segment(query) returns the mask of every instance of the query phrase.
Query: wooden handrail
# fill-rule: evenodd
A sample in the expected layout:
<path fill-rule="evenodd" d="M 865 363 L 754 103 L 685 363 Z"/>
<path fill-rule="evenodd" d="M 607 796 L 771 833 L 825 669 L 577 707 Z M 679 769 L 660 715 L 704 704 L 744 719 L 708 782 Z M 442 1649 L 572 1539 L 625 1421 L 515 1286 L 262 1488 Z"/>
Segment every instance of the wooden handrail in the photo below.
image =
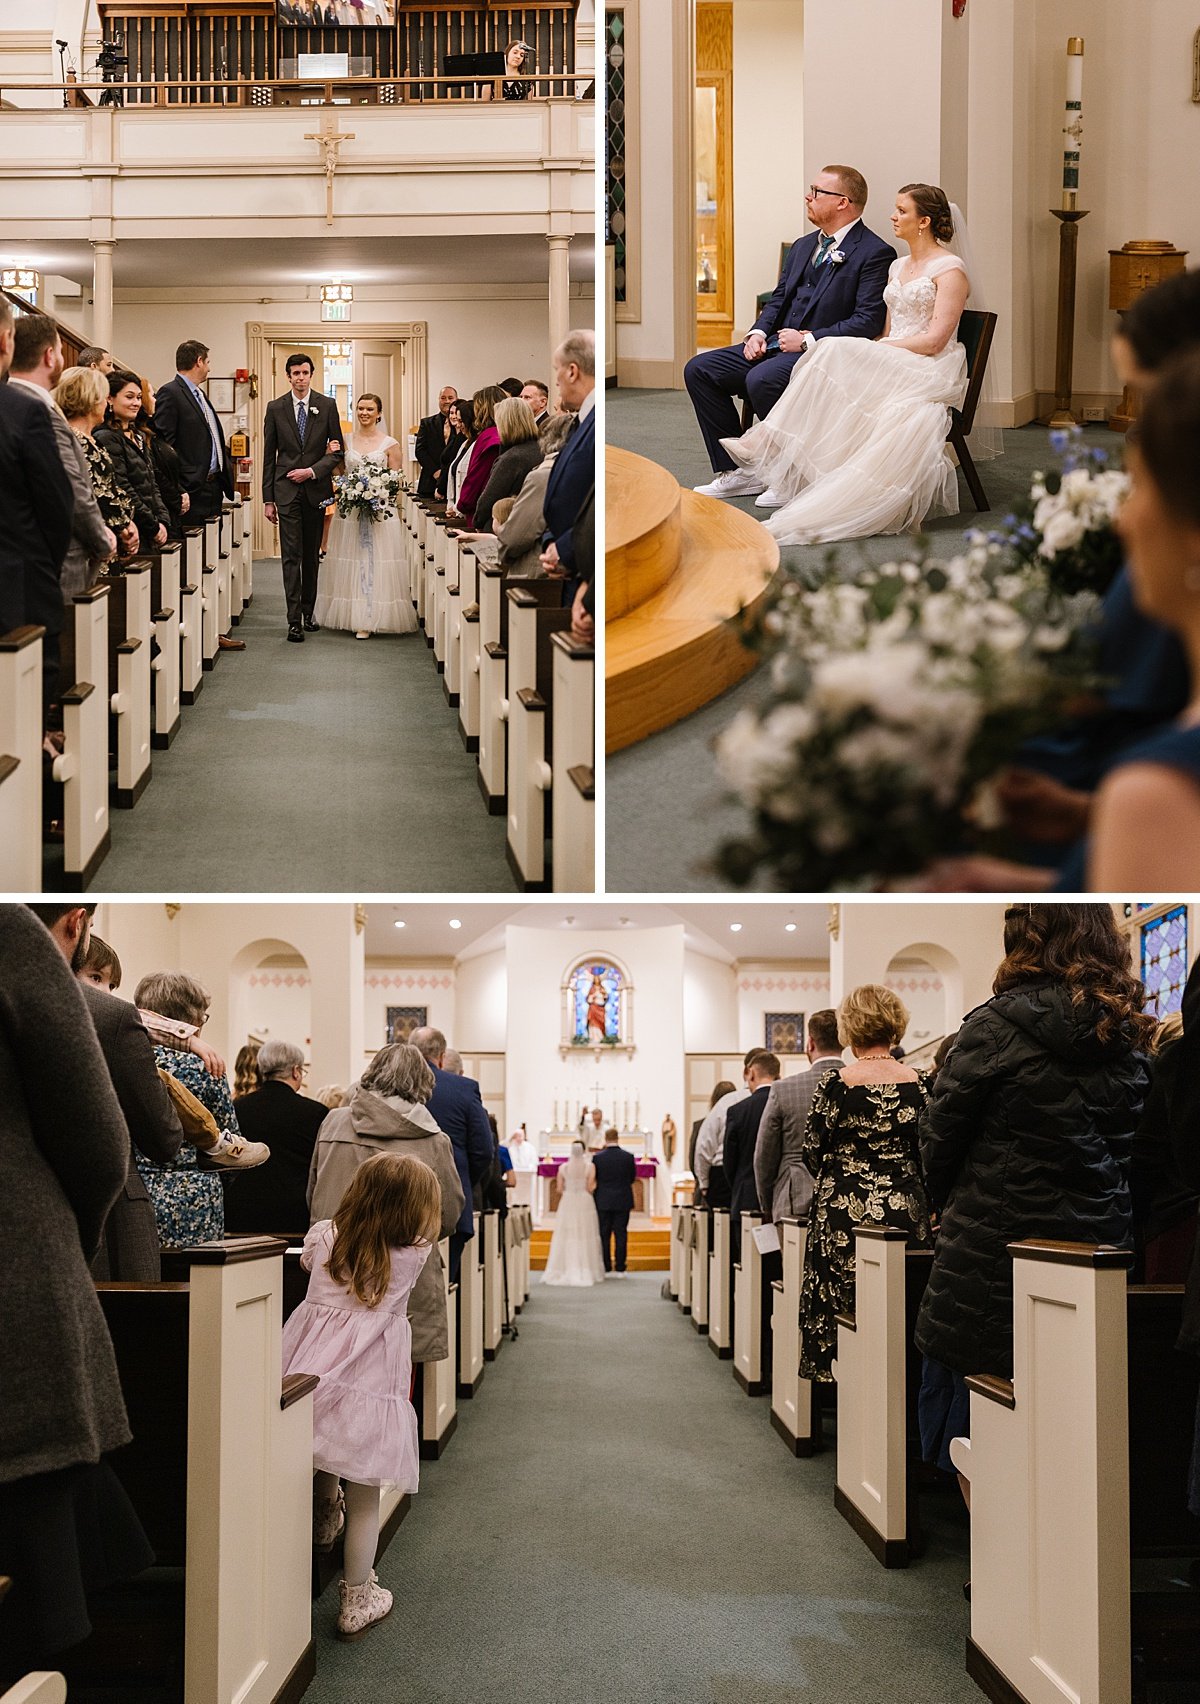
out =
<path fill-rule="evenodd" d="M 500 100 L 502 79 L 467 79 L 433 74 L 331 78 L 270 78 L 241 75 L 224 79 L 162 79 L 113 83 L 95 82 L 71 82 L 69 92 L 73 95 L 149 92 L 155 94 L 155 102 L 120 102 L 132 110 L 149 105 L 171 104 L 164 97 L 170 91 L 188 92 L 217 91 L 236 98 L 197 104 L 250 106 L 250 92 L 264 90 L 294 93 L 303 90 L 325 89 L 325 104 L 333 104 L 333 91 L 396 89 L 478 89 L 490 82 L 497 100 L 491 104 L 511 105 Z M 0 102 L 7 95 L 45 91 L 63 97 L 68 91 L 61 82 L 7 80 L 0 85 Z M 560 72 L 527 79 L 536 89 L 543 84 L 594 86 L 594 76 L 587 72 Z M 530 99 L 545 103 L 566 102 L 577 104 L 586 97 L 566 92 L 531 95 Z M 453 95 L 436 93 L 431 98 L 420 94 L 419 100 L 467 101 L 479 99 L 475 93 Z M 77 105 L 63 110 L 79 110 Z"/>

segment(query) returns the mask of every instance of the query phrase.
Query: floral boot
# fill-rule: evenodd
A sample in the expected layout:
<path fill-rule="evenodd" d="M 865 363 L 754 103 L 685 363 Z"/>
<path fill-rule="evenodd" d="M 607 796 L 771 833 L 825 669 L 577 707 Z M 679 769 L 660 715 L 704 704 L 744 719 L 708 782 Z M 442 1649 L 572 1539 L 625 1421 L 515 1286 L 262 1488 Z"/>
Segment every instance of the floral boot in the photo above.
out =
<path fill-rule="evenodd" d="M 372 1570 L 367 1581 L 359 1585 L 350 1585 L 344 1579 L 340 1584 L 341 1607 L 338 1619 L 338 1638 L 345 1641 L 358 1638 L 391 1612 L 393 1601 L 392 1593 L 378 1584 L 377 1575 Z"/>

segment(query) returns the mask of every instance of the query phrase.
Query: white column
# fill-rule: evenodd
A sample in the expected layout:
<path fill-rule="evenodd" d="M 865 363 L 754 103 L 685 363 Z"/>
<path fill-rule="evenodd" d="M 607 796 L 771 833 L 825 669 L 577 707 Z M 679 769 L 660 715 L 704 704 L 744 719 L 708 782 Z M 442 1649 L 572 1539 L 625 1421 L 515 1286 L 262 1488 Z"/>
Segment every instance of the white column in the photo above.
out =
<path fill-rule="evenodd" d="M 570 267 L 570 236 L 549 235 L 547 239 L 549 246 L 549 282 L 548 286 L 550 346 L 551 356 L 563 341 L 570 330 L 569 309 Z"/>
<path fill-rule="evenodd" d="M 111 347 L 113 323 L 113 254 L 116 244 L 113 240 L 93 240 L 94 263 L 92 331 L 92 343 L 107 350 Z"/>

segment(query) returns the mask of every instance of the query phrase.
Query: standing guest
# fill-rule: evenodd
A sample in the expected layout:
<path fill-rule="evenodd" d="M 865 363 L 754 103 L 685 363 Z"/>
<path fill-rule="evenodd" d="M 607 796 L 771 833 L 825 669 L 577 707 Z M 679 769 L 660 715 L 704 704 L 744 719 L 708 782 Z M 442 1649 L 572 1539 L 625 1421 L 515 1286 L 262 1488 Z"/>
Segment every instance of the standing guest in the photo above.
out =
<path fill-rule="evenodd" d="M 453 386 L 444 386 L 439 394 L 437 412 L 421 420 L 416 436 L 415 449 L 416 458 L 421 470 L 418 483 L 418 496 L 432 498 L 436 492 L 438 479 L 453 432 L 450 416 L 451 405 L 457 401 L 458 393 Z"/>
<path fill-rule="evenodd" d="M 496 405 L 495 424 L 501 448 L 476 505 L 473 524 L 480 533 L 493 531 L 493 507 L 500 499 L 517 496 L 529 475 L 542 459 L 542 451 L 532 409 L 520 398 L 508 398 Z"/>
<path fill-rule="evenodd" d="M 546 571 L 541 562 L 542 543 L 546 526 L 544 511 L 545 493 L 556 458 L 569 435 L 575 417 L 567 415 L 547 416 L 538 434 L 542 458 L 527 476 L 507 515 L 502 517 L 498 507 L 493 507 L 493 521 L 497 543 L 497 559 L 509 577 L 545 577 Z"/>
<path fill-rule="evenodd" d="M 759 1206 L 767 1223 L 789 1218 L 807 1222 L 813 1193 L 813 1179 L 803 1160 L 803 1146 L 814 1093 L 827 1075 L 843 1066 L 836 1011 L 826 1008 L 810 1014 L 805 1052 L 810 1069 L 778 1083 L 770 1092 L 760 1127 L 754 1158 L 754 1170 Z"/>
<path fill-rule="evenodd" d="M 450 1242 L 450 1281 L 457 1282 L 463 1247 L 474 1235 L 472 1204 L 474 1184 L 488 1171 L 492 1157 L 492 1137 L 477 1081 L 446 1069 L 448 1045 L 443 1033 L 429 1026 L 420 1026 L 411 1033 L 410 1042 L 428 1063 L 434 1077 L 434 1090 L 428 1101 L 429 1112 L 451 1141 L 463 1195 L 462 1210 Z"/>
<path fill-rule="evenodd" d="M 746 1074 L 748 1097 L 730 1108 L 726 1118 L 723 1142 L 723 1165 L 730 1190 L 730 1210 L 731 1248 L 734 1263 L 740 1262 L 742 1242 L 742 1212 L 758 1212 L 758 1196 L 754 1170 L 755 1151 L 761 1124 L 773 1086 L 779 1083 L 780 1063 L 776 1055 L 764 1050 L 755 1055 Z"/>
<path fill-rule="evenodd" d="M 329 1084 L 323 1086 L 315 1092 L 313 1098 L 321 1104 L 328 1110 L 335 1110 L 348 1104 L 349 1092 L 345 1085 L 337 1084 Z"/>
<path fill-rule="evenodd" d="M 225 1223 L 229 1231 L 295 1233 L 304 1230 L 309 1222 L 307 1188 L 314 1145 L 328 1109 L 303 1093 L 307 1069 L 302 1049 L 282 1039 L 264 1042 L 256 1062 L 262 1086 L 237 1100 L 236 1113 L 241 1133 L 247 1140 L 264 1144 L 270 1152 L 265 1164 L 243 1175 L 225 1180 Z"/>
<path fill-rule="evenodd" d="M 514 1168 L 518 1170 L 536 1170 L 539 1164 L 540 1158 L 537 1148 L 529 1138 L 524 1125 L 510 1137 L 508 1148 Z"/>
<path fill-rule="evenodd" d="M 236 1055 L 232 1088 L 232 1098 L 236 1101 L 255 1092 L 262 1085 L 257 1062 L 262 1045 L 257 1042 L 248 1042 L 241 1047 Z"/>
<path fill-rule="evenodd" d="M 469 467 L 471 450 L 475 440 L 474 411 L 470 400 L 460 399 L 452 403 L 449 412 L 451 433 L 446 445 L 442 463 L 436 477 L 434 497 L 447 503 L 450 508 L 456 507 L 458 497 Z"/>
<path fill-rule="evenodd" d="M 97 346 L 85 346 L 79 353 L 77 365 L 82 368 L 94 369 L 106 378 L 115 368 L 116 364 L 110 352 Z"/>
<path fill-rule="evenodd" d="M 696 1159 L 699 1136 L 706 1119 L 702 1116 L 693 1122 L 688 1147 L 688 1169 L 692 1174 L 694 1182 L 693 1197 L 693 1205 L 703 1205 L 703 1192 L 696 1177 Z M 714 1087 L 710 1097 L 709 1109 L 710 1111 L 726 1096 L 735 1094 L 735 1085 L 727 1080 L 721 1080 Z"/>
<path fill-rule="evenodd" d="M 549 411 L 549 388 L 546 382 L 537 379 L 525 380 L 520 393 L 522 399 L 528 403 L 533 412 L 538 430 L 551 418 Z"/>
<path fill-rule="evenodd" d="M 1135 1261 L 1130 1282 L 1154 1285 L 1186 1283 L 1197 1242 L 1197 1215 L 1200 1204 L 1200 1190 L 1182 1176 L 1172 1139 L 1170 1101 L 1184 1030 L 1183 1012 L 1172 1012 L 1158 1024 L 1150 1044 L 1151 1082 L 1134 1138 L 1130 1181 Z"/>
<path fill-rule="evenodd" d="M 1196 960 L 1189 974 L 1182 1001 L 1183 1034 L 1170 1055 L 1171 1067 L 1167 1079 L 1168 1118 L 1174 1160 L 1180 1178 L 1188 1186 L 1200 1192 L 1200 1005 L 1200 959 Z M 1177 1347 L 1182 1352 L 1200 1355 L 1200 1242 L 1198 1238 L 1187 1279 L 1182 1325 Z M 1200 1396 L 1198 1392 L 1194 1443 L 1188 1484 L 1188 1508 L 1192 1514 L 1200 1518 Z"/>
<path fill-rule="evenodd" d="M 815 1180 L 800 1299 L 801 1377 L 830 1384 L 837 1341 L 836 1315 L 855 1312 L 856 1229 L 885 1226 L 905 1231 L 912 1247 L 927 1247 L 931 1240 L 928 1205 L 921 1179 L 917 1139 L 918 1119 L 927 1099 L 924 1076 L 890 1055 L 908 1027 L 909 1012 L 890 989 L 866 984 L 847 995 L 837 1009 L 839 1043 L 852 1049 L 854 1062 L 824 1076 L 814 1095 L 801 1158 Z"/>
<path fill-rule="evenodd" d="M 914 1333 L 919 1350 L 962 1380 L 968 1374 L 1012 1375 L 1012 1243 L 1029 1237 L 1128 1246 L 1132 1239 L 1129 1173 L 1133 1138 L 1148 1082 L 1141 1049 L 1154 1027 L 1142 1011 L 1144 989 L 1130 971 L 1128 945 L 1107 905 L 1033 903 L 1011 906 L 1006 913 L 1003 960 L 995 976 L 993 998 L 967 1015 L 935 1084 L 921 1124 L 921 1152 L 931 1204 L 941 1216 L 933 1266 Z"/>
<path fill-rule="evenodd" d="M 470 527 L 474 525 L 475 507 L 486 486 L 494 464 L 500 452 L 500 439 L 495 423 L 495 406 L 506 399 L 506 394 L 499 386 L 490 386 L 476 392 L 472 400 L 476 437 L 467 471 L 461 483 L 455 508 Z"/>
<path fill-rule="evenodd" d="M 693 1170 L 702 1205 L 728 1209 L 731 1196 L 723 1165 L 723 1142 L 726 1119 L 730 1108 L 748 1098 L 749 1090 L 744 1086 L 751 1062 L 762 1049 L 751 1048 L 743 1059 L 743 1088 L 730 1087 L 720 1099 L 715 1100 L 703 1122 L 695 1143 Z"/>
<path fill-rule="evenodd" d="M 103 521 L 116 537 L 122 556 L 131 556 L 136 552 L 139 542 L 132 494 L 119 478 L 108 454 L 95 440 L 93 433 L 104 421 L 108 400 L 108 382 L 97 368 L 86 369 L 78 366 L 66 370 L 60 377 L 52 395 L 78 442 L 88 468 L 92 489 Z"/>
<path fill-rule="evenodd" d="M 616 1275 L 623 1278 L 626 1274 L 628 1221 L 634 1206 L 633 1186 L 636 1176 L 636 1162 L 633 1154 L 620 1148 L 618 1129 L 610 1128 L 605 1131 L 603 1148 L 594 1156 L 585 1185 L 594 1196 L 599 1222 L 604 1271 L 606 1275 L 615 1269 Z"/>
<path fill-rule="evenodd" d="M 56 1667 L 56 1656 L 91 1633 L 87 1596 L 149 1567 L 154 1556 L 107 1456 L 131 1440 L 113 1349 L 87 1264 L 102 1245 L 104 1225 L 126 1178 L 129 1142 L 126 1124 L 78 984 L 43 925 L 24 905 L 0 905 L 0 1272 L 0 1333 L 4 1362 L 0 1426 L 0 1573 L 14 1582 L 0 1614 L 0 1687 L 7 1687 L 29 1671 Z"/>
<path fill-rule="evenodd" d="M 64 604 L 92 583 L 92 563 L 103 563 L 116 553 L 117 539 L 105 522 L 98 505 L 84 452 L 51 393 L 65 368 L 58 329 L 53 320 L 43 315 L 24 315 L 16 322 L 9 382 L 42 403 L 48 411 L 58 451 L 71 486 L 74 500 L 70 546 L 62 564 L 60 583 Z"/>
<path fill-rule="evenodd" d="M 312 390 L 313 362 L 306 354 L 291 354 L 284 365 L 290 385 L 289 393 L 268 403 L 264 421 L 262 490 L 265 520 L 279 528 L 283 579 L 287 603 L 288 641 L 304 642 L 305 632 L 320 631 L 313 614 L 316 597 L 324 505 L 333 498 L 332 474 L 342 455 L 341 429 L 335 400 Z"/>
<path fill-rule="evenodd" d="M 156 416 L 156 393 L 144 377 L 141 382 L 143 401 L 137 424 L 145 442 L 157 485 L 168 514 L 168 534 L 171 539 L 182 539 L 185 518 L 189 515 L 191 499 L 186 488 L 181 461 L 173 445 L 160 431 Z"/>
<path fill-rule="evenodd" d="M 58 640 L 64 621 L 60 574 L 71 540 L 74 494 L 57 447 L 52 421 L 43 405 L 20 388 L 0 382 L 0 489 L 4 494 L 4 525 L 0 529 L 0 633 L 27 625 L 41 625 L 46 631 L 43 646 L 43 708 L 50 706 L 57 696 Z M 14 347 L 14 318 L 9 300 L 0 293 L 0 381 L 8 374 Z"/>
<path fill-rule="evenodd" d="M 519 398 L 523 387 L 522 381 L 516 377 L 510 376 L 499 381 L 499 389 L 503 391 L 508 398 Z"/>
<path fill-rule="evenodd" d="M 553 359 L 555 379 L 561 401 L 576 413 L 577 421 L 556 461 L 548 481 L 544 505 L 546 524 L 542 558 L 546 571 L 572 577 L 576 570 L 573 530 L 588 493 L 595 483 L 595 334 L 589 329 L 574 330 L 555 352 Z"/>
<path fill-rule="evenodd" d="M 95 430 L 95 439 L 107 452 L 121 481 L 131 492 L 135 507 L 135 518 L 142 549 L 151 550 L 167 543 L 169 516 L 159 491 L 145 441 L 137 423 L 143 404 L 141 380 L 131 372 L 117 370 L 108 376 L 109 404 L 105 423 Z"/>
<path fill-rule="evenodd" d="M 120 961 L 115 951 L 93 931 L 89 931 L 88 944 L 85 955 L 76 968 L 77 978 L 107 993 L 113 993 L 120 987 L 122 972 Z"/>

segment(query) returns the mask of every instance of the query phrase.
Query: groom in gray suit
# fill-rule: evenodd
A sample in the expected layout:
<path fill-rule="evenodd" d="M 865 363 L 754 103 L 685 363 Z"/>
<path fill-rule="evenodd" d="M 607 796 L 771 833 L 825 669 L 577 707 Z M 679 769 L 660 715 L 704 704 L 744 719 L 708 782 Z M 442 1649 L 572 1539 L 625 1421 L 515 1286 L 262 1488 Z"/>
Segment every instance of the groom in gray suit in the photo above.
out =
<path fill-rule="evenodd" d="M 332 497 L 332 471 L 342 458 L 341 427 L 335 400 L 311 389 L 313 363 L 307 355 L 293 353 L 285 363 L 291 390 L 268 404 L 265 414 L 262 493 L 266 520 L 278 525 L 289 629 L 287 639 L 303 643 L 305 632 L 320 631 L 313 617 L 316 596 L 324 507 Z"/>
<path fill-rule="evenodd" d="M 760 1207 L 765 1219 L 772 1222 L 785 1218 L 808 1219 L 814 1183 L 801 1154 L 813 1097 L 824 1077 L 844 1064 L 838 1040 L 837 1013 L 829 1008 L 810 1015 L 806 1050 L 810 1063 L 809 1071 L 778 1081 L 772 1088 L 760 1123 L 754 1157 L 754 1173 Z"/>

